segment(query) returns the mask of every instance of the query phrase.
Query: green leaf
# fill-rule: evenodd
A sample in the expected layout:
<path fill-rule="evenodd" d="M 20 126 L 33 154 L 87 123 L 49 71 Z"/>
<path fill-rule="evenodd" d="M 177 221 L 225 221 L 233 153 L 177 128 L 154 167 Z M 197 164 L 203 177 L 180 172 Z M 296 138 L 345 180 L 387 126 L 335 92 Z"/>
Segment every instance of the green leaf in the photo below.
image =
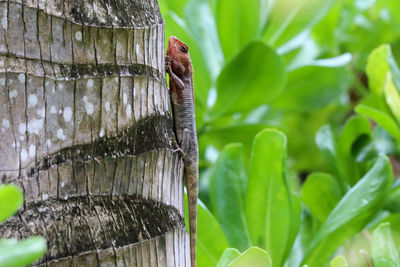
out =
<path fill-rule="evenodd" d="M 224 267 L 228 265 L 230 263 L 235 259 L 241 255 L 239 251 L 237 249 L 231 248 L 226 248 L 224 252 L 219 261 L 216 267 Z"/>
<path fill-rule="evenodd" d="M 387 76 L 384 88 L 384 93 L 386 100 L 386 102 L 390 108 L 394 116 L 397 120 L 399 123 L 400 121 L 400 97 L 399 92 L 395 86 L 393 82 L 391 73 L 389 72 Z"/>
<path fill-rule="evenodd" d="M 381 223 L 374 231 L 372 236 L 372 240 L 371 244 L 372 246 L 371 250 L 374 267 L 395 267 L 399 266 L 400 260 L 399 254 L 398 252 L 392 236 L 389 223 Z"/>
<path fill-rule="evenodd" d="M 373 50 L 368 58 L 367 66 L 366 67 L 366 71 L 368 78 L 369 87 L 374 94 L 378 96 L 382 96 L 387 73 L 390 69 L 387 61 L 387 57 L 389 53 L 390 49 L 389 45 L 384 44 Z"/>
<path fill-rule="evenodd" d="M 331 168 L 335 171 L 338 176 L 339 172 L 337 168 L 336 161 L 337 154 L 336 151 L 336 142 L 334 134 L 330 125 L 323 125 L 318 131 L 315 138 L 315 141 L 319 149 L 322 153 L 325 159 Z"/>
<path fill-rule="evenodd" d="M 338 256 L 336 257 L 330 262 L 330 266 L 333 267 L 347 267 L 348 265 L 346 259 L 342 256 Z"/>
<path fill-rule="evenodd" d="M 202 202 L 199 199 L 197 209 L 198 207 L 198 218 L 197 223 L 198 227 L 197 232 L 197 260 L 198 266 L 215 266 L 218 262 L 225 249 L 229 246 L 228 242 L 218 222 Z M 187 196 L 185 191 L 185 221 L 187 229 L 189 229 L 188 225 Z"/>
<path fill-rule="evenodd" d="M 338 162 L 341 176 L 352 186 L 358 181 L 361 176 L 361 172 L 356 164 L 356 152 L 360 150 L 364 144 L 362 138 L 369 139 L 371 132 L 371 127 L 369 122 L 366 118 L 359 116 L 354 116 L 347 120 L 339 137 L 337 150 L 338 152 Z"/>
<path fill-rule="evenodd" d="M 15 267 L 24 266 L 34 262 L 42 257 L 46 249 L 46 242 L 43 238 L 39 237 L 30 237 L 30 238 L 20 241 L 13 239 L 4 240 L 0 240 L 0 266 L 11 266 Z"/>
<path fill-rule="evenodd" d="M 392 191 L 389 196 L 385 203 L 384 208 L 389 211 L 393 213 L 400 213 L 400 186 L 399 186 Z"/>
<path fill-rule="evenodd" d="M 266 251 L 261 249 L 257 247 L 252 247 L 247 250 L 241 255 L 235 259 L 232 263 L 227 266 L 232 267 L 241 267 L 245 266 L 258 267 L 272 267 L 272 262 L 270 257 Z"/>
<path fill-rule="evenodd" d="M 1 223 L 9 217 L 16 213 L 19 207 L 22 205 L 23 201 L 23 197 L 22 193 L 19 188 L 14 185 L 0 185 L 0 223 Z"/>
<path fill-rule="evenodd" d="M 338 247 L 355 234 L 359 232 L 380 209 L 383 201 L 389 190 L 393 180 L 391 167 L 388 159 L 384 156 L 379 156 L 373 167 L 354 187 L 350 189 L 333 210 L 320 228 L 313 239 L 310 245 L 303 263 L 306 263 L 312 266 L 321 266 L 335 251 Z"/>
<path fill-rule="evenodd" d="M 192 0 L 185 6 L 185 18 L 191 36 L 199 47 L 205 63 L 213 81 L 217 78 L 224 64 L 224 57 L 219 40 L 217 31 L 217 27 L 209 5 L 207 1 L 202 1 Z"/>
<path fill-rule="evenodd" d="M 289 73 L 288 80 L 285 90 L 273 104 L 274 107 L 296 111 L 310 111 L 324 107 L 336 100 L 347 91 L 349 83 L 349 77 L 347 71 L 342 67 L 336 68 L 317 66 L 304 66 Z"/>
<path fill-rule="evenodd" d="M 172 11 L 180 16 L 182 15 L 184 7 L 187 1 L 188 0 L 158 0 L 159 4 L 163 17 L 165 16 L 168 11 Z"/>
<path fill-rule="evenodd" d="M 400 71 L 393 56 L 390 45 L 383 44 L 371 52 L 371 53 L 368 59 L 367 69 L 366 69 L 369 80 L 369 85 L 372 91 L 375 95 L 379 97 L 383 95 L 386 100 L 386 102 L 397 121 L 400 122 Z M 398 86 L 396 89 L 396 85 Z"/>
<path fill-rule="evenodd" d="M 293 245 L 288 243 L 291 238 L 293 213 L 291 200 L 286 173 L 286 138 L 284 134 L 274 129 L 266 129 L 258 134 L 255 138 L 251 154 L 249 179 L 246 197 L 246 216 L 252 243 L 266 249 L 270 254 L 273 261 L 276 266 L 280 266 L 284 259 L 284 254 L 287 250 L 287 247 Z"/>
<path fill-rule="evenodd" d="M 266 22 L 263 38 L 267 43 L 276 47 L 282 46 L 283 44 L 288 43 L 301 33 L 308 31 L 319 21 L 325 16 L 332 6 L 334 2 L 333 0 L 316 0 L 312 1 L 302 0 L 282 0 L 278 1 L 274 1 L 273 9 Z"/>
<path fill-rule="evenodd" d="M 399 127 L 396 123 L 390 116 L 383 112 L 377 109 L 365 105 L 359 104 L 355 109 L 356 112 L 374 120 L 377 124 L 384 128 L 396 141 L 400 143 L 400 131 Z"/>
<path fill-rule="evenodd" d="M 209 190 L 212 209 L 222 228 L 231 246 L 243 251 L 250 246 L 250 240 L 247 228 L 244 210 L 244 190 L 247 180 L 243 160 L 243 150 L 241 144 L 229 144 L 223 149 L 211 171 L 210 178 L 210 185 Z"/>
<path fill-rule="evenodd" d="M 334 208 L 341 198 L 342 194 L 340 186 L 335 178 L 329 174 L 323 173 L 311 173 L 307 178 L 303 185 L 301 193 L 303 202 L 304 202 L 311 212 L 320 222 L 324 222 L 330 213 Z"/>
<path fill-rule="evenodd" d="M 233 4 L 231 0 L 219 0 L 218 3 L 217 17 L 218 23 L 218 31 L 225 57 L 228 60 L 235 55 L 256 36 L 258 31 L 259 17 L 256 11 L 258 11 L 260 7 L 259 0 L 238 0 Z"/>
<path fill-rule="evenodd" d="M 249 111 L 263 104 L 269 103 L 277 97 L 282 92 L 285 79 L 285 71 L 283 61 L 279 55 L 272 49 L 260 42 L 252 42 L 247 46 L 228 64 L 225 67 L 218 78 L 217 85 L 217 100 L 211 112 L 210 117 L 214 119 L 226 113 Z"/>

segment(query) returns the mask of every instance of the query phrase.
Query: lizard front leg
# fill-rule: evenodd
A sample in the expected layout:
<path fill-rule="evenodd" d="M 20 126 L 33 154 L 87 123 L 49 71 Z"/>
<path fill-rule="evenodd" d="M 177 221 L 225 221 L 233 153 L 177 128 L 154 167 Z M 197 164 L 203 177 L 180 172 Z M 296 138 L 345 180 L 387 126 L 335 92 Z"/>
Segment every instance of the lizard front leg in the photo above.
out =
<path fill-rule="evenodd" d="M 185 87 L 184 82 L 172 71 L 171 64 L 171 59 L 167 56 L 166 56 L 165 60 L 166 66 L 165 64 L 166 71 L 170 76 L 170 77 L 180 90 L 183 90 Z"/>

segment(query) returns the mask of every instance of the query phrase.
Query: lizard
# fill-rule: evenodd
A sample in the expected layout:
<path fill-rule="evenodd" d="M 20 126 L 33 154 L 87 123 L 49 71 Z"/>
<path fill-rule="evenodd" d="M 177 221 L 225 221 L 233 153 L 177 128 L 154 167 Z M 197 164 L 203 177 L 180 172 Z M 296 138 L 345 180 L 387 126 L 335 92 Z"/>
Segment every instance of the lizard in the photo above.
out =
<path fill-rule="evenodd" d="M 169 76 L 169 90 L 172 106 L 174 129 L 178 147 L 175 151 L 179 152 L 183 159 L 184 167 L 184 174 L 186 181 L 188 203 L 190 242 L 190 258 L 192 267 L 196 267 L 196 259 L 197 205 L 199 177 L 198 164 L 199 153 L 198 148 L 195 115 L 193 83 L 193 70 L 188 48 L 188 46 L 172 35 L 168 42 L 167 54 L 165 64 L 165 69 Z"/>

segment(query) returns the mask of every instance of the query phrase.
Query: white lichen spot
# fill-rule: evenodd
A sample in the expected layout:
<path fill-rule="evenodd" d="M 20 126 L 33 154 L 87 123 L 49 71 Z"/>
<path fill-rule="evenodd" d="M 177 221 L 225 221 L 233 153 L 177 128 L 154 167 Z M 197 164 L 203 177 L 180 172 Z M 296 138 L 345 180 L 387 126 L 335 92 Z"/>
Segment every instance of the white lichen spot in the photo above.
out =
<path fill-rule="evenodd" d="M 5 78 L 0 78 L 0 86 L 4 86 L 5 84 Z"/>
<path fill-rule="evenodd" d="M 81 31 L 77 31 L 75 34 L 75 39 L 78 41 L 82 41 L 82 32 Z"/>
<path fill-rule="evenodd" d="M 22 149 L 20 155 L 22 161 L 26 161 L 28 158 L 28 154 L 26 150 L 24 149 Z"/>
<path fill-rule="evenodd" d="M 20 135 L 22 136 L 19 136 L 19 139 L 22 143 L 25 139 L 25 136 L 24 135 Z"/>
<path fill-rule="evenodd" d="M 105 109 L 108 113 L 110 110 L 110 103 L 111 102 L 107 101 L 105 103 Z"/>
<path fill-rule="evenodd" d="M 63 132 L 63 129 L 59 128 L 57 131 L 57 138 L 63 140 L 65 140 L 66 137 Z"/>
<path fill-rule="evenodd" d="M 3 29 L 6 30 L 8 29 L 8 20 L 7 16 L 8 18 L 7 13 L 8 13 L 7 8 L 4 8 L 3 11 L 3 15 L 1 20 Z"/>
<path fill-rule="evenodd" d="M 128 100 L 128 97 L 126 93 L 124 93 L 123 96 L 123 104 L 126 105 Z"/>
<path fill-rule="evenodd" d="M 39 135 L 40 130 L 44 127 L 43 126 L 44 120 L 42 119 L 30 119 L 32 120 L 28 121 L 28 133 L 33 134 Z"/>
<path fill-rule="evenodd" d="M 116 82 L 120 81 L 119 80 L 119 77 L 115 77 L 114 80 Z"/>
<path fill-rule="evenodd" d="M 67 106 L 67 107 L 64 108 L 63 117 L 66 122 L 71 121 L 72 115 L 72 108 Z"/>
<path fill-rule="evenodd" d="M 99 136 L 102 137 L 104 136 L 105 132 L 104 133 L 104 128 L 101 128 L 100 133 L 99 131 Z"/>
<path fill-rule="evenodd" d="M 63 90 L 64 85 L 61 83 L 60 82 L 57 86 L 58 90 L 61 91 Z"/>
<path fill-rule="evenodd" d="M 137 92 L 136 91 L 136 87 L 134 87 L 133 90 L 133 94 L 136 99 Z"/>
<path fill-rule="evenodd" d="M 34 94 L 30 94 L 28 97 L 28 107 L 35 107 L 37 104 L 38 100 L 36 95 Z"/>
<path fill-rule="evenodd" d="M 45 117 L 45 108 L 40 108 L 42 109 L 38 109 L 36 112 L 37 115 L 43 118 Z"/>
<path fill-rule="evenodd" d="M 53 88 L 52 86 L 51 90 L 52 94 L 55 94 L 56 91 L 54 86 Z"/>
<path fill-rule="evenodd" d="M 85 104 L 85 108 L 88 115 L 92 115 L 94 111 L 94 107 L 92 103 L 90 102 L 89 101 L 87 96 L 85 96 L 84 95 L 83 100 Z"/>
<path fill-rule="evenodd" d="M 44 201 L 48 199 L 49 198 L 48 194 L 44 193 L 42 193 L 42 200 Z"/>
<path fill-rule="evenodd" d="M 18 75 L 18 79 L 20 83 L 25 83 L 25 74 L 21 73 Z"/>
<path fill-rule="evenodd" d="M 25 134 L 26 132 L 26 124 L 24 123 L 19 123 L 18 127 L 20 135 L 21 134 Z"/>
<path fill-rule="evenodd" d="M 58 111 L 58 114 L 62 115 L 61 114 L 63 113 L 63 109 L 61 107 Z"/>
<path fill-rule="evenodd" d="M 19 149 L 20 147 L 20 142 L 13 142 L 12 147 L 14 149 Z"/>
<path fill-rule="evenodd" d="M 6 119 L 3 119 L 2 122 L 3 127 L 7 129 L 8 128 L 10 127 L 10 121 Z"/>
<path fill-rule="evenodd" d="M 64 187 L 65 185 L 65 183 L 63 182 L 61 182 L 61 187 Z"/>
<path fill-rule="evenodd" d="M 52 145 L 51 139 L 47 139 L 46 142 L 47 147 L 50 148 Z"/>
<path fill-rule="evenodd" d="M 93 83 L 94 85 L 93 79 L 89 79 L 87 82 L 87 87 L 90 89 L 94 88 L 93 87 Z"/>
<path fill-rule="evenodd" d="M 18 94 L 17 90 L 13 90 L 9 92 L 9 95 L 10 99 L 16 98 L 18 95 Z"/>
<path fill-rule="evenodd" d="M 29 146 L 29 156 L 34 157 L 36 153 L 36 146 L 32 144 Z"/>
<path fill-rule="evenodd" d="M 139 55 L 140 53 L 140 48 L 139 44 L 136 44 L 136 54 Z"/>
<path fill-rule="evenodd" d="M 52 114 L 56 114 L 57 112 L 56 108 L 53 104 L 50 108 L 50 113 Z"/>
<path fill-rule="evenodd" d="M 131 119 L 132 117 L 132 113 L 131 106 L 129 103 L 126 107 L 126 115 L 127 119 Z"/>

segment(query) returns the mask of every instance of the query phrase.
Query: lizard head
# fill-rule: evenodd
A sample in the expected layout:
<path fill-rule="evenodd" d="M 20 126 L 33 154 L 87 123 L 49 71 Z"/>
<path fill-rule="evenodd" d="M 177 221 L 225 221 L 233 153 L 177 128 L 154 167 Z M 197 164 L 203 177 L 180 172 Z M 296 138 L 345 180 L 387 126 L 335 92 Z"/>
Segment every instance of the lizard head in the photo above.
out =
<path fill-rule="evenodd" d="M 188 46 L 179 40 L 177 37 L 171 36 L 169 39 L 167 52 L 167 56 L 170 58 L 171 62 L 171 66 L 172 70 L 176 75 L 180 76 L 186 74 L 190 72 L 191 64 L 190 56 L 188 50 Z"/>

